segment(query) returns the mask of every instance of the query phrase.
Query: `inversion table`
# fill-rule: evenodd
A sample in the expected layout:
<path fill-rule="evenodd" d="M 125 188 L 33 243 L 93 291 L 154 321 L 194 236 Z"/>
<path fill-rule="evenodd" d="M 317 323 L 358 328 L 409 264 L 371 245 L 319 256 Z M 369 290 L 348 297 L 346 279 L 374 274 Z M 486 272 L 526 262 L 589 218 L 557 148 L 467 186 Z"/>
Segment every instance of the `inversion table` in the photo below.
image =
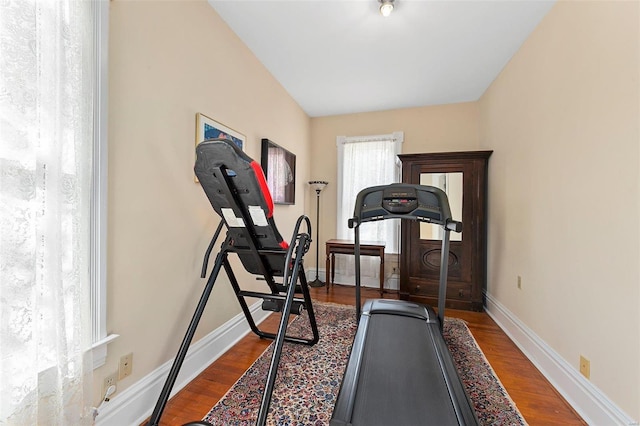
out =
<path fill-rule="evenodd" d="M 201 276 L 205 278 L 209 257 L 223 227 L 227 227 L 227 233 L 197 307 L 148 424 L 154 426 L 158 425 L 176 379 L 196 329 L 220 270 L 224 268 L 246 318 L 252 331 L 262 338 L 275 339 L 274 349 L 258 416 L 258 425 L 265 424 L 284 341 L 309 345 L 316 344 L 320 338 L 302 261 L 311 241 L 311 224 L 306 216 L 299 216 L 289 243 L 283 240 L 273 221 L 273 202 L 261 166 L 238 148 L 233 142 L 223 139 L 212 139 L 201 142 L 196 149 L 195 173 L 214 210 L 222 218 L 205 254 Z M 265 332 L 259 329 L 254 321 L 246 301 L 245 297 L 262 298 L 262 309 L 282 313 L 277 334 Z M 267 292 L 241 290 L 228 258 L 230 253 L 235 253 L 247 271 L 264 279 L 268 288 Z M 286 332 L 289 316 L 293 314 L 299 314 L 306 309 L 308 313 L 312 337 L 287 336 Z M 187 425 L 208 425 L 202 421 L 195 421 Z M 305 223 L 306 232 L 300 232 L 300 226 Z M 275 282 L 276 277 L 282 279 L 282 283 Z M 302 294 L 302 299 L 295 294 Z"/>
<path fill-rule="evenodd" d="M 478 421 L 473 408 L 466 394 L 442 335 L 444 316 L 449 246 L 449 232 L 462 232 L 462 223 L 452 220 L 447 195 L 438 188 L 420 185 L 393 184 L 363 189 L 357 196 L 353 217 L 348 224 L 355 231 L 356 308 L 359 324 L 330 424 L 334 426 L 353 425 L 380 426 L 451 425 L 476 425 Z M 359 229 L 362 223 L 393 218 L 423 221 L 440 225 L 443 230 L 438 306 L 438 316 L 431 307 L 405 301 L 378 299 L 366 301 L 361 313 L 360 306 L 360 248 Z"/>

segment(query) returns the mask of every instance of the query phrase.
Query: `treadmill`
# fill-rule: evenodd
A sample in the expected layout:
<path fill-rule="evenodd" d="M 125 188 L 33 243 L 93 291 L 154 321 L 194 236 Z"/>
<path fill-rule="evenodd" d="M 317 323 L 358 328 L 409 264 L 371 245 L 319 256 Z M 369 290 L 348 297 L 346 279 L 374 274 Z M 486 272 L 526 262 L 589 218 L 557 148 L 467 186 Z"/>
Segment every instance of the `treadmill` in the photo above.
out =
<path fill-rule="evenodd" d="M 392 184 L 365 188 L 357 195 L 353 218 L 349 220 L 349 227 L 354 228 L 355 238 L 354 248 L 356 271 L 356 311 L 359 323 L 354 342 L 330 423 L 331 426 L 362 425 L 370 426 L 463 425 L 477 425 L 478 421 L 442 335 L 444 316 L 450 232 L 462 232 L 462 223 L 452 219 L 446 194 L 437 187 L 405 184 Z M 360 289 L 360 251 L 359 228 L 363 223 L 394 218 L 405 220 L 416 220 L 440 225 L 443 229 L 438 305 L 438 315 L 431 307 L 408 301 L 381 299 L 368 300 L 361 310 Z"/>

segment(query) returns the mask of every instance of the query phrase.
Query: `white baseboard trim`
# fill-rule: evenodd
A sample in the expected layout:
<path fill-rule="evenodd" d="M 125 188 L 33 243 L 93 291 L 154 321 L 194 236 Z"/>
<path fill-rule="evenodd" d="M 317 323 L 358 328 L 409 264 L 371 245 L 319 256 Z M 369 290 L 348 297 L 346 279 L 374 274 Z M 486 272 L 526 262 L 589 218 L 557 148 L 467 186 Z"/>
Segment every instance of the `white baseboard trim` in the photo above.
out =
<path fill-rule="evenodd" d="M 495 321 L 559 392 L 583 418 L 589 425 L 638 425 L 638 421 L 633 419 L 623 411 L 593 384 L 586 379 L 572 366 L 523 323 L 516 316 L 489 294 L 486 294 L 486 312 Z"/>
<path fill-rule="evenodd" d="M 305 271 L 306 277 L 308 282 L 310 282 L 316 279 L 316 271 L 315 267 L 313 268 L 307 268 Z M 318 278 L 323 282 L 325 282 L 326 278 L 325 268 L 319 268 L 318 271 Z"/>
<path fill-rule="evenodd" d="M 173 359 L 167 362 L 104 404 L 96 420 L 96 426 L 108 426 L 139 425 L 150 416 L 154 408 L 172 364 Z M 190 382 L 207 367 L 224 353 L 243 337 L 251 331 L 243 313 L 240 313 L 212 332 L 191 346 L 175 383 L 171 397 Z M 271 312 L 261 310 L 261 301 L 252 305 L 250 309 L 257 325 L 262 322 Z"/>
<path fill-rule="evenodd" d="M 354 276 L 344 275 L 336 272 L 334 279 L 334 283 L 354 286 L 355 280 Z M 385 289 L 390 290 L 399 290 L 399 274 L 394 274 L 385 279 Z M 362 277 L 361 285 L 364 287 L 375 288 L 379 288 L 379 278 L 375 277 Z M 311 281 L 315 279 L 316 276 L 315 269 L 307 269 L 306 272 L 307 280 Z M 324 282 L 326 279 L 326 269 L 320 269 L 319 267 L 318 274 L 319 278 Z"/>

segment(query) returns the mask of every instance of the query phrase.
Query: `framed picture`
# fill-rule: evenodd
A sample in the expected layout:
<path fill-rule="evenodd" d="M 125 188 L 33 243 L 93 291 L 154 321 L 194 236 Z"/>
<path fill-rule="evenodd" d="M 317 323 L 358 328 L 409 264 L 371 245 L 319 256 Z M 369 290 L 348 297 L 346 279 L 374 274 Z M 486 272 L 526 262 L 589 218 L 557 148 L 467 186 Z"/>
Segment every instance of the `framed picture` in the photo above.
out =
<path fill-rule="evenodd" d="M 273 142 L 268 139 L 262 139 L 261 156 L 261 165 L 266 177 L 268 186 L 275 204 L 295 204 L 295 174 L 296 156 L 292 153 Z"/>
<path fill-rule="evenodd" d="M 198 144 L 204 140 L 214 138 L 225 138 L 234 142 L 240 149 L 244 150 L 244 145 L 246 140 L 245 136 L 238 132 L 200 113 L 196 113 L 196 135 L 195 144 Z"/>

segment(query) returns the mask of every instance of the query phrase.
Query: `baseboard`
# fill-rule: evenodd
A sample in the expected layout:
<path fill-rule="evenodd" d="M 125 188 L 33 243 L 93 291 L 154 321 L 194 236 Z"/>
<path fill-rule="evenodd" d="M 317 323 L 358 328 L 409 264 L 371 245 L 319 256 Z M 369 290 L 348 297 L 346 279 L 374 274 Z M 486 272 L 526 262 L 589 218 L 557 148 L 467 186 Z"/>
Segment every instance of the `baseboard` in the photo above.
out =
<path fill-rule="evenodd" d="M 486 311 L 559 392 L 583 418 L 590 425 L 638 425 L 637 421 L 633 419 L 623 411 L 595 386 L 581 375 L 573 366 L 568 363 L 539 337 L 504 306 L 489 294 L 486 294 Z"/>
<path fill-rule="evenodd" d="M 314 268 L 306 268 L 305 272 L 308 283 L 316 279 L 316 269 Z M 317 277 L 324 283 L 326 279 L 326 275 L 325 270 L 324 268 L 319 268 L 318 271 L 318 275 Z"/>
<path fill-rule="evenodd" d="M 337 272 L 335 272 L 334 283 L 353 286 L 355 281 L 354 275 L 343 275 Z M 394 274 L 385 279 L 385 289 L 390 290 L 399 290 L 399 274 Z M 380 284 L 378 277 L 362 277 L 361 285 L 364 287 L 375 288 L 379 288 Z M 316 274 L 315 269 L 307 269 L 306 272 L 307 279 L 310 281 L 316 278 Z M 326 279 L 326 269 L 320 269 L 319 267 L 318 274 L 319 278 L 324 282 Z"/>
<path fill-rule="evenodd" d="M 172 359 L 117 395 L 102 407 L 96 421 L 96 426 L 110 426 L 139 425 L 150 416 L 156 403 L 172 364 Z M 243 337 L 251 331 L 243 313 L 240 313 L 212 332 L 192 345 L 186 357 L 172 392 L 171 397 L 189 383 L 208 366 L 223 354 Z M 257 324 L 261 322 L 271 313 L 261 310 L 261 301 L 249 307 Z"/>

